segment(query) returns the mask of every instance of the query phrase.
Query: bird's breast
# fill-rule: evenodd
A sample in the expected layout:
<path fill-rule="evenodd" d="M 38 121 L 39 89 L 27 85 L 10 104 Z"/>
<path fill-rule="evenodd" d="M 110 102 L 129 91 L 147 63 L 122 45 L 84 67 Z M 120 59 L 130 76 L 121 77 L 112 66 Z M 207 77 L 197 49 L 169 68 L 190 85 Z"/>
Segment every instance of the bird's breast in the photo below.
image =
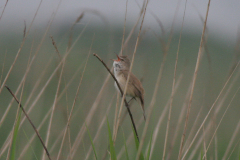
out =
<path fill-rule="evenodd" d="M 119 84 L 123 92 L 124 92 L 124 91 L 126 85 L 126 81 L 127 81 L 123 74 L 119 74 L 115 76 L 118 81 Z M 131 97 L 135 97 L 134 88 L 131 84 L 129 84 L 127 90 L 126 95 Z M 115 81 L 115 88 L 120 92 L 118 87 Z"/>
<path fill-rule="evenodd" d="M 123 91 L 124 89 L 126 84 L 126 80 L 123 74 L 119 74 L 115 76 L 117 77 L 116 78 L 122 89 Z M 115 85 L 117 88 L 118 89 L 117 85 L 115 83 Z"/>

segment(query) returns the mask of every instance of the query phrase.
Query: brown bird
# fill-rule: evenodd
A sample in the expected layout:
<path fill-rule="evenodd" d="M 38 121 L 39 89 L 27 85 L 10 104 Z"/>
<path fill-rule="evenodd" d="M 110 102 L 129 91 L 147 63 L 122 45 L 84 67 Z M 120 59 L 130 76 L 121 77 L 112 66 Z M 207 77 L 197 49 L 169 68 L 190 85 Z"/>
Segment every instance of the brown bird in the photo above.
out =
<path fill-rule="evenodd" d="M 120 86 L 123 91 L 126 85 L 128 74 L 130 74 L 128 86 L 126 93 L 127 96 L 132 97 L 130 101 L 129 102 L 133 99 L 139 98 L 138 99 L 140 100 L 142 109 L 143 111 L 144 120 L 146 120 L 145 112 L 144 107 L 144 90 L 141 83 L 137 77 L 132 73 L 129 71 L 130 65 L 130 61 L 127 56 L 119 56 L 117 55 L 118 60 L 113 60 L 114 74 L 119 83 Z M 116 82 L 115 83 L 115 88 L 120 92 Z"/>

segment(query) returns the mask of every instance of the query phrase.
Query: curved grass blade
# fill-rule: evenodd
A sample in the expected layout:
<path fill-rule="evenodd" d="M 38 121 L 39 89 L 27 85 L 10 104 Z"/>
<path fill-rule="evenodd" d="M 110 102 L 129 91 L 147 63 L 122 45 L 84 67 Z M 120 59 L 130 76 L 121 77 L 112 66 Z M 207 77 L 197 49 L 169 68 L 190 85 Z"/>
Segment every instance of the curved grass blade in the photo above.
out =
<path fill-rule="evenodd" d="M 124 143 L 126 155 L 126 160 L 129 160 L 128 149 L 127 148 L 125 136 L 123 131 L 122 130 L 124 141 Z"/>
<path fill-rule="evenodd" d="M 31 144 L 30 140 L 26 133 L 24 129 L 22 127 L 22 130 L 25 136 L 28 141 L 29 144 L 30 142 L 30 147 L 35 159 L 38 160 L 37 156 L 34 150 L 32 145 Z M 18 156 L 18 158 L 19 158 L 19 157 Z"/>
<path fill-rule="evenodd" d="M 16 124 L 16 127 L 14 129 L 13 137 L 11 151 L 10 156 L 10 160 L 15 160 L 15 154 L 16 150 L 17 138 L 19 127 L 21 120 L 21 112 L 22 114 L 21 110 L 20 110 Z"/>
<path fill-rule="evenodd" d="M 87 130 L 91 143 L 94 153 L 96 160 L 98 160 L 97 155 L 94 144 L 92 139 L 88 128 L 85 122 L 85 125 L 87 129 Z"/>
<path fill-rule="evenodd" d="M 115 152 L 115 148 L 113 143 L 112 136 L 109 124 L 108 118 L 107 117 L 108 131 L 109 136 L 110 150 L 111 160 L 117 160 L 116 153 Z"/>
<path fill-rule="evenodd" d="M 150 136 L 150 141 L 147 154 L 146 160 L 149 160 L 151 151 L 152 147 L 151 149 L 152 143 L 153 130 L 152 129 L 151 138 Z"/>
<path fill-rule="evenodd" d="M 136 149 L 138 152 L 139 144 L 138 137 L 137 136 L 135 132 L 134 133 L 134 129 L 132 126 L 134 137 Z M 141 151 L 140 155 L 139 160 L 144 160 L 144 157 L 142 151 Z"/>

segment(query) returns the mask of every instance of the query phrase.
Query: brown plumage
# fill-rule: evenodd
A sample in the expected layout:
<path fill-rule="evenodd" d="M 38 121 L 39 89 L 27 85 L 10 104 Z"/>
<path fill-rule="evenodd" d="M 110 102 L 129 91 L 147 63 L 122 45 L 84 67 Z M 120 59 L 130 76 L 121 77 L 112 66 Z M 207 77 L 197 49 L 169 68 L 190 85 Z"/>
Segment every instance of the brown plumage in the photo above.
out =
<path fill-rule="evenodd" d="M 128 86 L 126 93 L 126 95 L 131 97 L 135 99 L 137 98 L 140 100 L 144 118 L 146 120 L 145 112 L 144 107 L 144 90 L 140 81 L 139 80 L 133 73 L 129 72 L 130 64 L 130 62 L 127 56 L 117 56 L 118 58 L 118 60 L 114 60 L 113 67 L 114 65 L 114 72 L 115 76 L 119 83 L 123 91 L 125 87 L 128 75 L 129 74 L 130 74 Z M 120 90 L 118 88 L 115 82 L 115 86 L 118 91 Z"/>

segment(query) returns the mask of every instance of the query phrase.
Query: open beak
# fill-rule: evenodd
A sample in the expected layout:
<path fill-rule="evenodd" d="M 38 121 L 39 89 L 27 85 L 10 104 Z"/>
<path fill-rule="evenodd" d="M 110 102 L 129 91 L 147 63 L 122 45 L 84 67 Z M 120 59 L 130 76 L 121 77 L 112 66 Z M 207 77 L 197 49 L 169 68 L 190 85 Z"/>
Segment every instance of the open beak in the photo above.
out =
<path fill-rule="evenodd" d="M 118 59 L 117 60 L 113 59 L 110 59 L 117 62 L 119 62 L 121 60 L 117 54 L 116 55 Z"/>

